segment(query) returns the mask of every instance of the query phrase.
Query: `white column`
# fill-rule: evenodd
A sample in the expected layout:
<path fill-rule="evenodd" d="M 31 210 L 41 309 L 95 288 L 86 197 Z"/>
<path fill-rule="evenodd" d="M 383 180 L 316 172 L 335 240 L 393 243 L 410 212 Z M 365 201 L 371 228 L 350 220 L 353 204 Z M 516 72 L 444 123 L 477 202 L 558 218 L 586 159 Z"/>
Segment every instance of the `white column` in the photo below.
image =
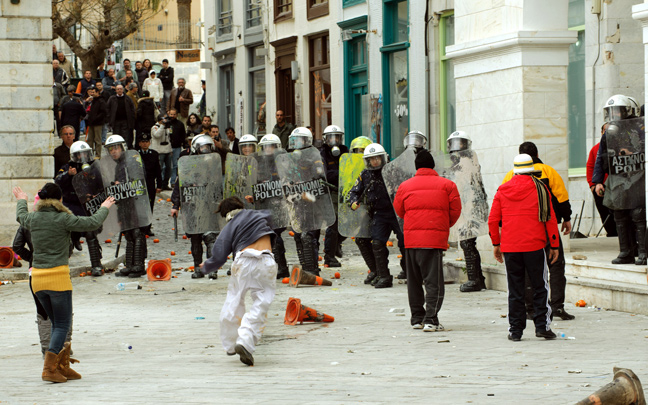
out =
<path fill-rule="evenodd" d="M 632 15 L 633 19 L 640 21 L 642 25 L 644 48 L 644 83 L 645 88 L 648 88 L 648 2 L 643 3 L 632 6 Z M 646 201 L 648 201 L 648 176 L 646 176 Z M 644 105 L 648 100 L 648 93 L 645 94 Z M 648 144 L 647 142 L 645 154 L 648 155 Z M 647 216 L 648 214 L 648 208 L 647 211 Z"/>
<path fill-rule="evenodd" d="M 39 188 L 47 181 L 52 181 L 54 174 L 53 148 L 61 142 L 53 135 L 53 106 L 51 58 L 52 52 L 52 41 L 51 2 L 43 0 L 19 0 L 17 5 L 10 0 L 0 0 L 0 69 L 3 73 L 3 78 L 0 82 L 0 162 L 0 209 L 5 214 L 0 217 L 0 246 L 10 245 L 17 228 L 15 217 L 15 202 L 11 189 L 17 185 L 23 188 L 33 202 L 33 197 Z"/>

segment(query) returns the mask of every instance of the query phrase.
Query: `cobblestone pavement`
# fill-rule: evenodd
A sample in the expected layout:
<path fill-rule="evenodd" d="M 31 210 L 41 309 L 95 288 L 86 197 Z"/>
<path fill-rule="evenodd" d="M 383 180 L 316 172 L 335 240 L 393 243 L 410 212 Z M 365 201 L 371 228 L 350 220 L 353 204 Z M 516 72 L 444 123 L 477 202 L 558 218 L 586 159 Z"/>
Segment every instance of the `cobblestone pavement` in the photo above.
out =
<path fill-rule="evenodd" d="M 567 338 L 550 341 L 536 339 L 530 322 L 521 343 L 507 341 L 506 292 L 459 293 L 457 284 L 447 284 L 445 302 L 439 318 L 448 330 L 430 334 L 410 329 L 406 285 L 396 283 L 392 289 L 376 290 L 361 283 L 367 271 L 352 241 L 345 241 L 340 280 L 334 280 L 332 287 L 309 287 L 291 288 L 278 282 L 276 299 L 271 306 L 263 339 L 256 351 L 254 367 L 246 367 L 235 357 L 226 356 L 220 344 L 218 319 L 229 279 L 222 269 L 217 280 L 191 280 L 189 271 L 175 271 L 178 277 L 166 282 L 150 282 L 139 278 L 143 290 L 116 291 L 115 285 L 123 280 L 108 274 L 100 278 L 74 277 L 74 356 L 81 361 L 75 368 L 84 378 L 59 385 L 41 382 L 42 361 L 38 344 L 34 306 L 26 281 L 0 287 L 0 402 L 12 404 L 87 403 L 425 403 L 455 404 L 574 403 L 611 381 L 613 365 L 632 369 L 648 386 L 648 317 L 592 308 L 567 307 L 577 318 L 573 321 L 554 321 L 553 330 Z M 188 240 L 173 241 L 167 202 L 156 204 L 154 227 L 159 244 L 149 243 L 149 258 L 164 259 L 174 249 L 173 268 L 192 266 Z M 282 323 L 288 297 L 300 298 L 304 304 L 336 317 L 334 323 L 287 326 Z M 296 262 L 293 239 L 286 235 L 289 262 Z M 392 274 L 397 274 L 397 248 L 391 248 Z M 87 262 L 86 250 L 74 254 L 73 263 Z M 334 269 L 323 269 L 323 276 L 332 280 Z M 106 246 L 104 256 L 110 254 L 112 244 Z"/>

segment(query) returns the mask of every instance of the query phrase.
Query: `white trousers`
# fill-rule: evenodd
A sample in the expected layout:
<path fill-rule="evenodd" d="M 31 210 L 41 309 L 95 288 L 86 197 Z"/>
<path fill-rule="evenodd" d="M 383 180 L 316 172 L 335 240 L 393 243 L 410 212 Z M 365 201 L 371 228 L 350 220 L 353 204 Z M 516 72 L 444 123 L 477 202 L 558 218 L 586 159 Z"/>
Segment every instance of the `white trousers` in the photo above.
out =
<path fill-rule="evenodd" d="M 220 329 L 222 345 L 228 354 L 234 354 L 235 344 L 240 344 L 253 354 L 256 345 L 261 337 L 267 320 L 267 313 L 275 295 L 277 267 L 274 257 L 269 250 L 260 251 L 252 249 L 247 249 L 237 253 L 231 268 L 231 278 L 229 283 L 227 296 L 220 315 Z M 249 289 L 253 303 L 250 311 L 246 313 L 245 298 Z"/>

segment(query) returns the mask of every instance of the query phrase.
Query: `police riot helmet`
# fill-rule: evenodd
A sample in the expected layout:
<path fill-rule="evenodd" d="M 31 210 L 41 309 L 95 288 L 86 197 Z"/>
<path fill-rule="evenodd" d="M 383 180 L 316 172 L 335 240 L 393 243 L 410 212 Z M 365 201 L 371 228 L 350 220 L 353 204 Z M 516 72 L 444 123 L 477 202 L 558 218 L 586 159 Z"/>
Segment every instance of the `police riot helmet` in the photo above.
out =
<path fill-rule="evenodd" d="M 604 122 L 616 121 L 626 119 L 633 117 L 635 112 L 633 104 L 628 97 L 621 95 L 614 95 L 608 99 L 603 109 L 604 117 Z"/>
<path fill-rule="evenodd" d="M 209 135 L 203 134 L 195 136 L 191 142 L 191 154 L 195 155 L 202 154 L 207 154 L 215 152 L 215 148 L 214 141 Z"/>
<path fill-rule="evenodd" d="M 86 142 L 82 141 L 75 141 L 70 147 L 70 160 L 75 163 L 84 164 L 91 163 L 94 159 L 94 154 L 92 149 Z"/>
<path fill-rule="evenodd" d="M 274 154 L 274 152 L 282 147 L 281 140 L 277 135 L 271 134 L 267 134 L 260 139 L 259 146 L 259 150 L 265 155 L 270 155 Z"/>
<path fill-rule="evenodd" d="M 255 135 L 247 134 L 242 136 L 239 140 L 239 150 L 241 154 L 245 156 L 253 154 L 256 150 L 258 141 Z"/>
<path fill-rule="evenodd" d="M 464 150 L 470 150 L 472 142 L 470 136 L 466 132 L 462 131 L 454 131 L 447 139 L 447 152 L 451 153 Z"/>
<path fill-rule="evenodd" d="M 371 139 L 365 136 L 361 136 L 352 140 L 350 146 L 350 152 L 353 153 L 363 153 L 367 146 L 373 142 Z"/>
<path fill-rule="evenodd" d="M 383 146 L 377 143 L 372 143 L 367 146 L 364 151 L 363 157 L 365 164 L 365 168 L 368 170 L 378 170 L 382 168 L 387 163 L 388 159 L 387 154 Z"/>
<path fill-rule="evenodd" d="M 403 144 L 405 148 L 412 146 L 418 148 L 426 148 L 427 143 L 427 139 L 425 135 L 420 131 L 416 130 L 412 130 L 404 137 Z"/>
<path fill-rule="evenodd" d="M 303 149 L 312 146 L 313 137 L 311 132 L 308 128 L 304 127 L 296 127 L 292 132 L 289 137 L 289 149 L 295 149 L 293 150 Z"/>
<path fill-rule="evenodd" d="M 113 149 L 117 148 L 121 148 L 122 152 L 126 151 L 128 148 L 125 140 L 119 135 L 112 135 L 106 139 L 105 145 L 105 149 L 110 153 Z M 115 159 L 117 159 L 116 156 Z"/>
<path fill-rule="evenodd" d="M 641 109 L 638 103 L 635 98 L 631 97 L 632 96 L 627 96 L 628 99 L 631 103 L 633 111 L 632 115 L 635 117 L 639 117 L 640 115 L 640 109 Z"/>

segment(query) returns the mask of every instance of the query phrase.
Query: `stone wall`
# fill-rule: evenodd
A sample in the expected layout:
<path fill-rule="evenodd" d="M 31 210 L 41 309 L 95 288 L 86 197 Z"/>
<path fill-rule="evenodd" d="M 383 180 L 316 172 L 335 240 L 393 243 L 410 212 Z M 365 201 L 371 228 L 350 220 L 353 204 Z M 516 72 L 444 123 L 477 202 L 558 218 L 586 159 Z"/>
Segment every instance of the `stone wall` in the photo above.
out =
<path fill-rule="evenodd" d="M 18 185 L 30 195 L 30 199 L 45 182 L 51 180 L 54 174 L 53 149 L 60 143 L 53 133 L 51 57 L 51 3 L 44 0 L 21 0 L 19 4 L 13 4 L 8 0 L 0 0 L 0 69 L 3 73 L 3 78 L 0 82 L 0 162 L 0 208 L 5 214 L 0 219 L 0 245 L 10 245 L 18 225 L 15 220 L 15 201 L 11 191 L 14 186 Z"/>

